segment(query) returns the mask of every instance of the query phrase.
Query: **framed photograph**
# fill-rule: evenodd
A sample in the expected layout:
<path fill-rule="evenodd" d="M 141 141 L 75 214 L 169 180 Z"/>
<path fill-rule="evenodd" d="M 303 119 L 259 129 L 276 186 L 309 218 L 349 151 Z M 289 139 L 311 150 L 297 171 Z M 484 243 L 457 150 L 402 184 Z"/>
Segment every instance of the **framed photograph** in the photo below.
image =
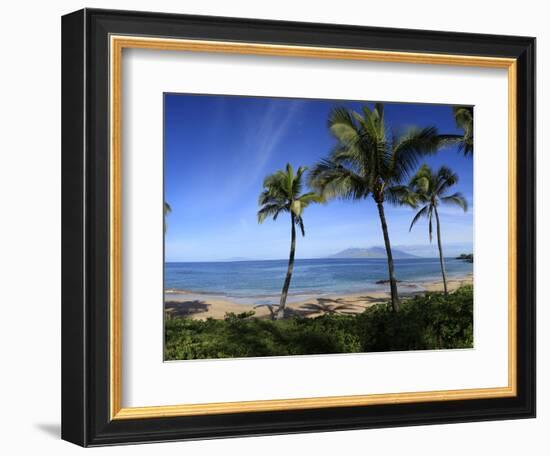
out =
<path fill-rule="evenodd" d="M 82 446 L 535 417 L 535 38 L 86 9 L 62 17 L 63 278 L 62 291 L 62 438 Z"/>

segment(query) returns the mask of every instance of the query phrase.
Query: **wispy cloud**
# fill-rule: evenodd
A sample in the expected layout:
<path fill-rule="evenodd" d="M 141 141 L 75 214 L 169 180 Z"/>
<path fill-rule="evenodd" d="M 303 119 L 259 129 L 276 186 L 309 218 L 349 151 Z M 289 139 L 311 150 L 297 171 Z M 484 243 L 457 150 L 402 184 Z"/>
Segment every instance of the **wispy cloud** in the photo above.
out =
<path fill-rule="evenodd" d="M 224 190 L 224 197 L 228 200 L 237 198 L 248 190 L 250 186 L 255 185 L 257 180 L 261 178 L 265 172 L 266 165 L 277 150 L 283 139 L 289 132 L 297 118 L 304 104 L 301 100 L 297 100 L 285 105 L 275 101 L 270 102 L 263 115 L 259 118 L 250 119 L 243 142 L 243 151 L 236 155 L 239 161 L 235 165 L 230 184 Z"/>

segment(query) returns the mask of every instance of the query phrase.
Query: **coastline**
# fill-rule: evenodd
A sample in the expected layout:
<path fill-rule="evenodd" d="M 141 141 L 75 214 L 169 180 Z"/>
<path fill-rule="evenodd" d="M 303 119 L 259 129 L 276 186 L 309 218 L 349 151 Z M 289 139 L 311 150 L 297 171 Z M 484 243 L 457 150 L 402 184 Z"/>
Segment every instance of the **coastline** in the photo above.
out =
<path fill-rule="evenodd" d="M 204 320 L 208 318 L 223 319 L 226 313 L 240 313 L 254 311 L 257 318 L 270 318 L 270 310 L 268 304 L 256 304 L 251 297 L 246 304 L 242 299 L 233 298 L 220 294 L 211 294 L 182 290 L 166 290 L 164 309 L 167 318 L 182 317 L 186 318 Z M 370 306 L 385 302 L 390 298 L 389 290 L 386 291 L 367 291 L 358 293 L 342 294 L 343 293 L 317 295 L 313 294 L 289 296 L 286 307 L 291 315 L 301 316 L 311 318 L 326 314 L 346 314 L 351 315 L 360 313 Z M 442 280 L 415 283 L 409 282 L 398 283 L 398 289 L 401 296 L 405 297 L 437 291 L 443 291 L 443 284 Z M 454 277 L 447 280 L 448 288 L 451 292 L 462 286 L 473 283 L 473 274 L 467 274 L 460 277 Z"/>

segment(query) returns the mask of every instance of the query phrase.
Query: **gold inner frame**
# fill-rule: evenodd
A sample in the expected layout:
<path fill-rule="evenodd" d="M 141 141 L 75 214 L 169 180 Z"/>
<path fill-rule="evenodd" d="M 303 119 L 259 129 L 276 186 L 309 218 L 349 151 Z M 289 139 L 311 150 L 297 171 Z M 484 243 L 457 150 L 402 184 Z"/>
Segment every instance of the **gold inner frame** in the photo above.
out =
<path fill-rule="evenodd" d="M 517 395 L 517 294 L 516 283 L 517 253 L 516 191 L 517 171 L 516 159 L 517 153 L 516 129 L 517 125 L 517 61 L 510 58 L 399 52 L 248 43 L 124 36 L 111 35 L 110 40 L 110 283 L 110 410 L 111 419 L 151 418 L 248 412 L 287 410 L 420 402 L 512 397 Z M 508 75 L 508 271 L 508 385 L 504 387 L 416 392 L 268 400 L 123 408 L 121 403 L 122 391 L 121 337 L 122 319 L 122 198 L 122 148 L 121 141 L 122 51 L 126 48 L 149 49 L 167 51 L 182 51 L 279 56 L 325 59 L 354 60 L 495 68 L 507 69 Z"/>

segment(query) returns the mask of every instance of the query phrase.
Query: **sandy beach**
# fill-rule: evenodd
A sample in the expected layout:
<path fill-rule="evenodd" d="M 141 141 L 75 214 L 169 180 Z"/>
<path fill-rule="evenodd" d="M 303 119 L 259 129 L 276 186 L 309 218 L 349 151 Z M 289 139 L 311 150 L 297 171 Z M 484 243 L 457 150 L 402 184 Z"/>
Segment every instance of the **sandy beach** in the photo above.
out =
<path fill-rule="evenodd" d="M 256 306 L 253 302 L 249 303 L 243 303 L 222 295 L 213 295 L 196 293 L 184 291 L 166 291 L 165 296 L 165 310 L 167 318 L 182 317 L 196 319 L 205 319 L 210 318 L 221 319 L 229 312 L 238 313 L 254 311 L 257 318 L 270 318 L 270 308 L 265 305 Z M 302 298 L 295 296 L 287 304 L 288 313 L 299 316 L 312 317 L 333 313 L 342 314 L 354 314 L 363 312 L 367 307 L 384 302 L 389 298 L 389 290 L 340 295 L 305 296 Z M 443 285 L 442 281 L 411 283 L 407 282 L 398 284 L 400 296 L 405 297 L 424 293 L 428 291 L 443 291 Z M 473 283 L 473 278 L 471 274 L 462 277 L 447 280 L 449 291 L 453 291 L 461 286 Z"/>

